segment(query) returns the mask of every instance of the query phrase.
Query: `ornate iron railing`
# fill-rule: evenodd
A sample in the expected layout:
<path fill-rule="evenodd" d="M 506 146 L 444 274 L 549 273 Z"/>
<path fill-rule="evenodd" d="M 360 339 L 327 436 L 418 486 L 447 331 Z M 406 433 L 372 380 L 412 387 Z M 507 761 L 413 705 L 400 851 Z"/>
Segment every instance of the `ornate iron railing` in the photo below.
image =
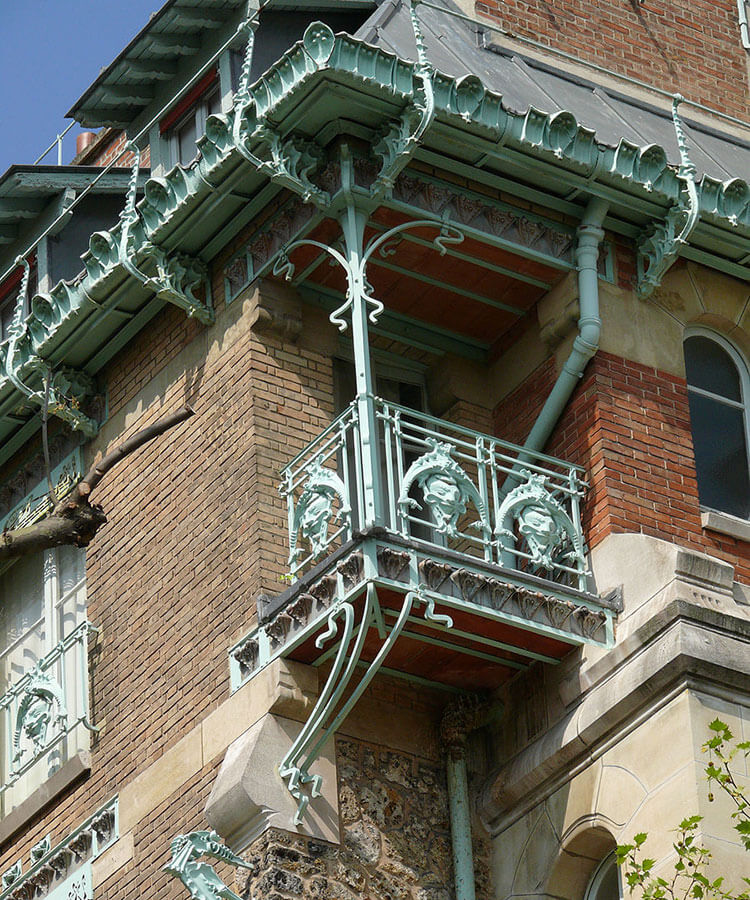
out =
<path fill-rule="evenodd" d="M 98 631 L 90 622 L 84 621 L 42 658 L 27 672 L 10 686 L 0 699 L 0 718 L 4 738 L 0 795 L 12 787 L 41 759 L 63 742 L 80 725 L 91 731 L 99 730 L 89 721 L 88 654 L 88 634 Z"/>
<path fill-rule="evenodd" d="M 291 576 L 295 578 L 362 528 L 365 492 L 372 491 L 376 499 L 377 524 L 405 539 L 422 542 L 583 589 L 588 575 L 579 507 L 585 486 L 580 467 L 374 397 L 371 401 L 377 425 L 376 472 L 363 471 L 358 405 L 353 403 L 282 471 L 281 491 L 288 501 Z"/>

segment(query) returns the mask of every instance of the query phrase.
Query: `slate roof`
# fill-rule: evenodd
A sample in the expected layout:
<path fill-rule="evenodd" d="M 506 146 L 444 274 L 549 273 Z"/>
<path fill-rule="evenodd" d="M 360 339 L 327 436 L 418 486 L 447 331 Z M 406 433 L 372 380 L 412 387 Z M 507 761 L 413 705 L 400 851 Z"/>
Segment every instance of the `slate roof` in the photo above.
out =
<path fill-rule="evenodd" d="M 441 72 L 456 78 L 469 74 L 478 76 L 486 88 L 502 95 L 505 108 L 523 114 L 531 106 L 549 115 L 562 110 L 572 112 L 579 124 L 593 130 L 601 143 L 615 147 L 622 138 L 638 145 L 658 144 L 665 149 L 670 163 L 678 165 L 680 161 L 669 102 L 665 96 L 662 105 L 645 103 L 596 82 L 594 70 L 590 80 L 581 78 L 551 64 L 509 51 L 491 43 L 492 33 L 453 16 L 420 4 L 419 16 L 430 62 Z M 750 181 L 750 140 L 744 141 L 731 133 L 711 128 L 691 119 L 689 105 L 683 104 L 680 109 L 692 159 L 700 176 L 705 174 L 722 181 L 736 176 Z M 417 59 L 408 3 L 403 0 L 385 0 L 354 36 L 390 51 L 409 61 Z M 436 4 L 458 11 L 450 0 L 433 0 Z"/>

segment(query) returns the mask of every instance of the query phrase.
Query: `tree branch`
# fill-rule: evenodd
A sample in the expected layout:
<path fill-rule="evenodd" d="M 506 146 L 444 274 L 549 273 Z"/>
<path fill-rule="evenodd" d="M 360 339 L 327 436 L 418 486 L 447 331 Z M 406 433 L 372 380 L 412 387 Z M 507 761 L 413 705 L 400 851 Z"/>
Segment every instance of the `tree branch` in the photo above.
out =
<path fill-rule="evenodd" d="M 193 409 L 186 405 L 176 412 L 165 416 L 133 435 L 93 465 L 69 495 L 57 503 L 48 515 L 40 521 L 30 525 L 2 532 L 0 536 L 0 560 L 23 556 L 40 550 L 63 545 L 87 546 L 101 526 L 107 522 L 105 513 L 100 507 L 89 502 L 89 496 L 98 486 L 102 480 L 118 463 L 150 441 L 194 415 Z"/>

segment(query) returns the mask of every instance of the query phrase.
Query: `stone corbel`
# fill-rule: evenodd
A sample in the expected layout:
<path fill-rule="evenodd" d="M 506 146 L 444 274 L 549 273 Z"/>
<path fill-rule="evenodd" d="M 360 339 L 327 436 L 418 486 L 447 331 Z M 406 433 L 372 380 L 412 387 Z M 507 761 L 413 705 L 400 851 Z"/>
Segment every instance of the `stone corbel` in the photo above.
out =
<path fill-rule="evenodd" d="M 285 284 L 270 280 L 264 279 L 259 286 L 254 299 L 251 321 L 251 327 L 255 332 L 271 334 L 285 341 L 297 342 L 302 332 L 302 302 L 297 292 Z"/>

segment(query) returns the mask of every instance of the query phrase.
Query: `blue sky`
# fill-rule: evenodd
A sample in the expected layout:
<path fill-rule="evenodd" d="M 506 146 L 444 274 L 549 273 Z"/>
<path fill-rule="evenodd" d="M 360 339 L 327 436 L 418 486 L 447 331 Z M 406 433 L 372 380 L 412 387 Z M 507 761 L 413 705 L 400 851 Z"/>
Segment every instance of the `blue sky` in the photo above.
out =
<path fill-rule="evenodd" d="M 147 22 L 150 14 L 161 7 L 163 0 L 0 0 L 0 32 L 2 36 L 2 52 L 0 56 L 0 132 L 3 138 L 0 148 L 0 175 L 13 163 L 32 163 L 69 122 L 63 116 L 100 72 Z M 75 134 L 81 130 L 76 124 L 63 143 L 63 162 L 68 163 L 75 153 Z M 55 164 L 57 160 L 54 151 L 43 161 Z"/>

